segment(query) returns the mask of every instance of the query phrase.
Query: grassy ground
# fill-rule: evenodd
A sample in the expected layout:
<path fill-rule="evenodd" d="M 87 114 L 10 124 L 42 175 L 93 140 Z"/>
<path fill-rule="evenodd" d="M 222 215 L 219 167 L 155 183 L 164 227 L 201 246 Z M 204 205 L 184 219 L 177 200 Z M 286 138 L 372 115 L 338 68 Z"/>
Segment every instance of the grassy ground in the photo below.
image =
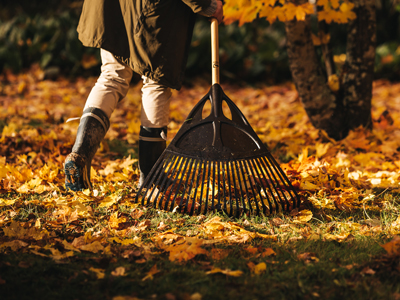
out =
<path fill-rule="evenodd" d="M 63 240 L 74 246 L 73 240 L 81 235 L 67 226 L 63 226 L 40 238 L 32 232 L 26 231 L 24 239 L 30 245 L 14 251 L 10 248 L 2 249 L 0 264 L 0 292 L 3 299 L 245 299 L 400 299 L 400 284 L 399 280 L 400 262 L 398 255 L 389 255 L 381 246 L 390 240 L 386 231 L 393 218 L 386 213 L 369 212 L 336 213 L 313 209 L 314 218 L 306 223 L 295 223 L 290 215 L 277 215 L 266 217 L 242 217 L 238 219 L 231 219 L 223 215 L 189 216 L 149 209 L 135 208 L 129 217 L 131 222 L 150 221 L 146 229 L 132 236 L 140 237 L 141 241 L 127 245 L 120 244 L 109 238 L 107 244 L 110 249 L 80 251 L 76 248 L 69 255 Z M 155 243 L 161 232 L 173 232 L 183 239 L 191 236 L 202 237 L 212 242 L 212 235 L 201 226 L 216 218 L 226 223 L 236 224 L 249 232 L 257 232 L 274 238 L 253 238 L 243 242 L 230 239 L 239 235 L 231 234 L 222 242 L 201 245 L 206 251 L 189 260 L 172 261 L 168 251 Z M 28 229 L 34 227 L 34 220 L 45 219 L 47 211 L 39 206 L 33 208 L 29 203 L 34 200 L 29 198 L 14 217 Z M 98 222 L 84 224 L 83 220 L 74 223 L 85 231 L 94 232 L 100 226 L 108 227 L 105 221 L 112 212 L 127 213 L 127 206 L 121 205 L 110 209 L 95 209 L 94 215 Z M 17 238 L 8 232 L 0 239 L 4 242 Z M 368 213 L 373 221 L 368 225 L 362 223 Z M 328 222 L 322 218 L 327 213 L 336 220 Z M 350 229 L 360 223 L 363 228 Z M 221 271 L 210 274 L 216 267 Z M 159 230 L 161 221 L 165 229 Z M 9 194 L 7 198 L 12 199 L 15 195 Z M 394 200 L 394 205 L 398 207 L 398 203 Z"/>

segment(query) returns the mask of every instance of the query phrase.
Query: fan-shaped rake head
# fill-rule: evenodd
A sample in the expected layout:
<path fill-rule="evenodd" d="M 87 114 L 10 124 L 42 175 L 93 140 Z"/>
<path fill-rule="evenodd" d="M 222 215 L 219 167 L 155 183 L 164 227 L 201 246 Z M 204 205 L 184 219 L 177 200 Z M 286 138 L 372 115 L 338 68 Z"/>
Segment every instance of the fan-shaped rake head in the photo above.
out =
<path fill-rule="evenodd" d="M 243 212 L 260 213 L 268 214 L 281 211 L 288 211 L 299 206 L 300 202 L 298 195 L 284 172 L 271 154 L 268 148 L 263 144 L 238 108 L 224 93 L 219 84 L 214 84 L 207 95 L 195 106 L 173 140 L 158 160 L 138 192 L 136 202 L 141 201 L 143 205 L 148 205 L 165 210 L 177 210 L 184 213 L 204 213 L 217 210 L 224 211 L 230 215 L 238 215 Z M 204 106 L 209 100 L 211 104 L 211 112 L 207 117 L 203 117 Z M 225 116 L 222 107 L 223 102 L 229 109 L 229 117 Z"/>

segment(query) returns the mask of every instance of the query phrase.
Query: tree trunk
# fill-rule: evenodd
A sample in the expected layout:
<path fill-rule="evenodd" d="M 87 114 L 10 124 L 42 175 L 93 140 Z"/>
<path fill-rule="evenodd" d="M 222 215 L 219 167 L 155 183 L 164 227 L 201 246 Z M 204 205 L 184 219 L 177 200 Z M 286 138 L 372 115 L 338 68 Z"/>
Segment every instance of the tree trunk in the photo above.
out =
<path fill-rule="evenodd" d="M 287 49 L 292 77 L 306 112 L 313 126 L 326 131 L 329 136 L 337 140 L 342 139 L 347 136 L 349 130 L 354 129 L 360 125 L 371 128 L 371 106 L 373 71 L 375 50 L 375 29 L 376 25 L 374 8 L 371 0 L 355 0 L 357 19 L 349 23 L 346 67 L 342 77 L 343 81 L 338 92 L 332 92 L 327 84 L 327 77 L 321 66 L 319 58 L 315 51 L 311 36 L 311 20 L 309 16 L 305 21 L 292 21 L 286 22 Z M 297 5 L 304 3 L 308 0 L 295 1 Z"/>
<path fill-rule="evenodd" d="M 376 24 L 375 1 L 369 0 L 354 0 L 355 7 L 354 10 L 358 17 L 348 24 L 348 28 L 346 56 L 346 70 L 343 75 L 343 80 L 344 104 L 347 114 L 346 123 L 350 130 L 361 126 L 368 128 L 372 128 L 371 105 L 373 76 L 374 69 L 376 40 Z"/>

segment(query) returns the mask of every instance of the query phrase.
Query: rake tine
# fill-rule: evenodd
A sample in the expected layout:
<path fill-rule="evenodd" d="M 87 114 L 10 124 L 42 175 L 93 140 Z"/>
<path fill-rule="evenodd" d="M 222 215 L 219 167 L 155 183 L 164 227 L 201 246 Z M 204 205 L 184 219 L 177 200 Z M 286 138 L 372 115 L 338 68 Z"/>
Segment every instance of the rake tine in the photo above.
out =
<path fill-rule="evenodd" d="M 187 205 L 190 195 L 190 190 L 192 183 L 192 176 L 193 178 L 192 168 L 194 161 L 193 159 L 188 159 L 189 161 L 189 166 L 187 172 L 185 173 L 186 175 L 186 180 L 184 184 L 184 189 L 182 193 L 182 195 L 188 194 L 186 192 L 187 188 L 189 192 L 189 196 L 187 198 L 186 204 L 184 206 L 183 212 L 187 212 Z M 183 195 L 179 204 L 180 208 L 184 202 L 184 198 Z M 187 183 L 191 182 L 190 183 L 190 184 Z M 190 178 L 190 182 L 189 180 Z M 182 178 L 183 180 L 183 177 Z"/>
<path fill-rule="evenodd" d="M 235 177 L 234 163 L 231 161 L 230 161 L 232 172 L 231 171 L 232 175 L 232 179 L 234 187 L 234 190 L 236 202 L 236 213 L 238 217 L 240 213 L 240 208 L 238 199 L 237 194 L 236 182 Z"/>
<path fill-rule="evenodd" d="M 238 171 L 240 171 L 240 175 L 238 173 L 238 176 L 239 178 L 241 174 L 242 175 L 243 183 L 245 190 L 247 201 L 248 206 L 249 204 L 249 209 L 251 213 L 253 210 L 252 206 L 251 208 L 250 200 L 249 191 L 247 187 L 246 180 L 246 176 L 243 172 L 243 168 L 240 167 L 242 167 L 241 164 L 243 161 L 237 161 L 236 163 L 238 166 Z M 243 194 L 243 205 L 245 206 L 246 200 Z M 239 183 L 240 185 L 240 180 Z M 241 192 L 243 193 L 243 191 Z"/>
<path fill-rule="evenodd" d="M 170 175 L 172 175 L 174 171 L 174 167 L 178 161 L 178 159 L 180 158 L 173 154 L 168 154 L 168 160 L 165 161 L 163 173 L 160 173 L 160 176 L 157 183 L 155 184 L 158 185 L 159 183 L 159 189 L 162 190 L 165 188 L 163 187 L 167 188 L 168 179 Z M 166 176 L 161 176 L 164 174 L 166 174 Z"/>
<path fill-rule="evenodd" d="M 191 208 L 189 214 L 189 215 L 193 215 L 196 198 L 196 193 L 198 186 L 199 179 L 198 181 L 199 176 L 198 175 L 199 171 L 198 169 L 199 161 L 198 159 L 194 159 L 195 164 L 192 178 L 188 192 L 188 195 L 186 203 L 186 207 L 188 207 L 193 184 L 194 181 L 193 178 L 196 178 L 196 182 L 194 192 Z"/>
<path fill-rule="evenodd" d="M 178 163 L 179 157 L 176 156 L 172 154 L 168 155 L 168 159 L 165 163 L 166 167 L 164 169 L 168 171 L 162 173 L 167 175 L 162 176 L 162 174 L 160 174 L 160 178 L 157 180 L 160 181 L 161 179 L 161 183 L 158 189 L 157 188 L 157 193 L 155 197 L 154 198 L 154 207 L 162 207 L 162 200 L 166 198 L 162 194 L 159 201 L 157 205 L 157 200 L 161 192 L 164 188 L 167 188 L 167 182 L 171 174 L 172 175 L 173 174 L 175 165 Z M 152 189 L 155 190 L 155 187 Z"/>
<path fill-rule="evenodd" d="M 256 209 L 256 214 L 259 214 L 260 211 L 259 206 L 257 200 L 255 191 L 251 182 L 250 183 L 250 187 L 252 192 L 253 198 L 254 196 L 254 201 Z M 250 174 L 248 166 L 248 162 L 246 161 L 241 161 L 242 167 L 243 168 L 245 169 L 247 174 Z M 248 198 L 249 206 L 251 206 L 250 202 L 250 198 L 249 200 Z"/>
<path fill-rule="evenodd" d="M 206 170 L 206 162 L 204 159 L 202 162 L 202 169 L 201 167 L 202 172 L 201 189 L 200 194 L 199 205 L 198 212 L 202 211 L 201 210 L 203 194 L 205 178 Z"/>
<path fill-rule="evenodd" d="M 236 171 L 237 177 L 237 181 L 239 185 L 239 188 L 240 198 L 243 205 L 244 212 L 246 213 L 247 211 L 245 200 L 245 198 L 242 190 L 241 181 L 240 177 L 241 178 L 239 170 L 237 165 L 237 161 L 233 161 Z M 251 212 L 251 207 L 250 210 Z"/>
<path fill-rule="evenodd" d="M 287 184 L 285 180 L 287 178 L 285 174 L 285 176 L 283 176 L 284 174 L 283 170 L 277 167 L 277 163 L 278 164 L 272 156 L 269 156 L 270 161 L 272 161 L 271 166 L 272 164 L 272 167 L 275 172 L 274 174 L 275 174 L 279 177 L 280 181 L 277 181 L 281 183 L 278 187 L 285 200 L 286 205 L 286 209 L 289 209 L 290 206 L 289 201 L 284 189 L 282 189 L 282 184 L 283 186 Z M 290 191 L 289 194 L 290 196 Z"/>
<path fill-rule="evenodd" d="M 209 192 L 209 188 L 211 172 L 211 161 L 208 161 L 207 172 L 207 179 L 206 194 L 204 212 L 205 215 L 208 209 L 208 204 Z"/>
<path fill-rule="evenodd" d="M 276 196 L 275 200 L 275 204 L 277 209 L 280 208 L 283 210 L 285 209 L 286 199 L 283 198 L 281 192 L 279 188 L 279 183 L 273 170 L 271 167 L 270 162 L 266 161 L 264 157 L 260 157 L 261 164 L 262 164 L 269 178 L 272 187 L 275 192 L 275 196 Z"/>
<path fill-rule="evenodd" d="M 298 199 L 300 199 L 297 193 L 291 184 L 287 176 L 283 170 L 281 169 L 280 169 L 279 165 L 275 159 L 271 154 L 268 154 L 269 158 L 274 162 L 274 167 L 275 169 L 279 169 L 283 172 L 278 172 L 279 177 L 280 176 L 284 186 L 286 186 L 290 188 L 288 192 L 291 197 L 295 199 L 293 201 L 293 205 L 294 207 L 300 204 Z"/>
<path fill-rule="evenodd" d="M 150 176 L 147 176 L 147 177 L 137 193 L 137 198 L 143 188 L 144 192 L 144 194 L 142 200 L 142 205 L 146 205 L 150 204 L 151 197 L 153 193 L 154 189 L 152 190 L 151 191 L 149 196 L 147 196 L 148 193 L 154 182 L 155 178 L 153 174 L 158 172 L 163 168 L 163 164 L 161 163 L 160 163 L 157 168 L 154 172 L 150 172 Z M 166 155 L 163 152 L 162 157 Z M 162 160 L 158 160 L 161 162 L 162 162 Z M 147 204 L 146 201 L 146 197 L 147 199 Z"/>
<path fill-rule="evenodd" d="M 139 199 L 139 196 L 142 192 L 143 191 L 145 196 L 147 193 L 148 187 L 146 187 L 148 184 L 148 182 L 150 186 L 151 185 L 154 179 L 153 180 L 153 176 L 149 176 L 145 179 L 144 183 L 140 186 L 135 198 L 135 202 L 137 203 Z M 164 152 L 161 156 L 159 161 L 162 162 L 164 156 L 165 156 Z M 157 170 L 162 167 L 162 163 L 160 163 Z M 144 197 L 142 200 L 142 205 L 144 205 Z"/>
<path fill-rule="evenodd" d="M 166 159 L 164 164 L 160 164 L 162 168 L 159 168 L 158 170 L 156 179 L 152 188 L 152 193 L 157 190 L 157 192 L 153 200 L 154 202 L 154 207 L 157 207 L 157 200 L 163 187 L 166 183 L 168 176 L 163 176 L 163 174 L 169 174 L 172 169 L 171 165 L 175 159 L 173 155 L 167 153 L 166 158 Z M 151 200 L 151 195 L 149 197 Z M 162 195 L 161 198 L 159 199 L 162 199 Z"/>
<path fill-rule="evenodd" d="M 220 166 L 221 162 L 219 161 L 217 161 L 217 186 L 220 191 Z M 221 194 L 218 190 L 218 198 L 217 209 L 221 210 Z"/>
<path fill-rule="evenodd" d="M 263 198 L 259 189 L 257 189 L 257 191 L 259 195 L 261 202 L 262 207 L 263 209 L 263 213 L 266 214 L 267 207 L 266 206 L 263 200 Z M 250 159 L 249 164 L 251 164 L 250 168 L 249 168 L 252 175 L 255 181 L 256 177 L 254 171 L 255 167 L 254 162 L 255 161 L 251 160 Z M 258 209 L 258 205 L 257 204 L 257 209 Z M 259 210 L 256 212 L 259 213 Z M 257 203 L 257 201 L 255 202 Z"/>
<path fill-rule="evenodd" d="M 224 210 L 227 211 L 227 202 L 226 204 L 227 200 L 225 190 L 226 185 L 225 184 L 225 173 L 226 175 L 225 168 L 225 163 L 221 162 L 222 166 L 222 177 L 223 183 L 222 188 L 223 198 L 224 206 Z"/>
<path fill-rule="evenodd" d="M 282 195 L 282 193 L 279 188 L 279 182 L 271 166 L 272 165 L 268 163 L 264 157 L 261 157 L 261 160 L 262 164 L 268 168 L 271 180 L 273 180 L 274 183 L 273 186 L 280 200 L 278 203 L 283 210 L 285 210 L 286 204 L 288 207 L 288 201 L 285 194 Z"/>
<path fill-rule="evenodd" d="M 231 172 L 229 166 L 230 168 L 230 162 L 227 162 L 226 164 L 227 170 L 228 186 L 229 197 L 230 207 L 230 211 L 229 215 L 232 216 L 233 208 L 232 192 L 231 187 L 231 181 L 230 183 L 231 176 Z"/>
<path fill-rule="evenodd" d="M 268 189 L 269 191 L 269 192 L 272 197 L 272 199 L 276 206 L 276 199 L 272 189 L 271 188 L 269 183 L 268 185 L 268 180 L 265 176 L 265 172 L 263 172 L 263 168 L 261 164 L 260 163 L 259 159 L 256 159 L 255 162 L 257 167 L 260 172 L 259 174 L 263 177 L 264 181 L 262 180 L 260 180 L 262 187 L 266 196 L 265 197 L 267 200 L 268 201 L 270 214 L 272 213 L 274 209 L 274 205 L 271 203 L 270 198 L 269 196 L 268 198 Z"/>
<path fill-rule="evenodd" d="M 178 179 L 178 174 L 179 174 L 183 158 L 181 156 L 175 155 L 174 165 L 171 168 L 171 173 L 169 174 L 172 181 L 170 185 L 168 187 L 169 193 L 163 198 L 162 196 L 158 204 L 158 206 L 162 209 L 167 210 L 168 206 L 168 204 L 171 200 L 171 191 L 173 191 L 175 186 Z M 164 199 L 164 204 L 163 202 Z"/>
<path fill-rule="evenodd" d="M 212 164 L 212 173 L 213 177 L 212 184 L 212 192 L 211 203 L 212 201 L 211 206 L 211 211 L 215 210 L 214 209 L 215 192 L 215 160 Z"/>
<path fill-rule="evenodd" d="M 179 189 L 182 183 L 184 175 L 186 171 L 186 170 L 189 160 L 188 158 L 182 158 L 182 161 L 180 167 L 184 164 L 183 168 L 183 172 L 182 169 L 181 167 L 177 175 L 177 180 L 179 176 L 180 173 L 181 175 L 181 177 L 177 186 L 176 190 L 175 195 L 171 203 L 170 210 L 173 210 L 173 207 L 179 191 Z M 166 205 L 165 207 L 167 207 Z"/>

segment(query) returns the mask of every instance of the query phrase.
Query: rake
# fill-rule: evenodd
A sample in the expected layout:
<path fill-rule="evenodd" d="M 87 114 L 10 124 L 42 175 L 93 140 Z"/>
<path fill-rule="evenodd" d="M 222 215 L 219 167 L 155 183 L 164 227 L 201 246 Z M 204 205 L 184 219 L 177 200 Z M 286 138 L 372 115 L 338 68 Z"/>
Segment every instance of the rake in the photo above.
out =
<path fill-rule="evenodd" d="M 174 138 L 157 161 L 140 188 L 135 199 L 144 205 L 170 211 L 177 211 L 190 214 L 204 214 L 208 211 L 223 211 L 231 216 L 249 213 L 258 215 L 262 213 L 266 215 L 276 212 L 288 211 L 300 206 L 300 199 L 285 173 L 271 154 L 267 146 L 261 141 L 237 106 L 224 93 L 219 83 L 218 28 L 218 21 L 212 18 L 211 27 L 212 61 L 212 85 L 209 91 L 194 107 Z M 206 104 L 211 107 L 211 113 L 207 114 Z"/>

